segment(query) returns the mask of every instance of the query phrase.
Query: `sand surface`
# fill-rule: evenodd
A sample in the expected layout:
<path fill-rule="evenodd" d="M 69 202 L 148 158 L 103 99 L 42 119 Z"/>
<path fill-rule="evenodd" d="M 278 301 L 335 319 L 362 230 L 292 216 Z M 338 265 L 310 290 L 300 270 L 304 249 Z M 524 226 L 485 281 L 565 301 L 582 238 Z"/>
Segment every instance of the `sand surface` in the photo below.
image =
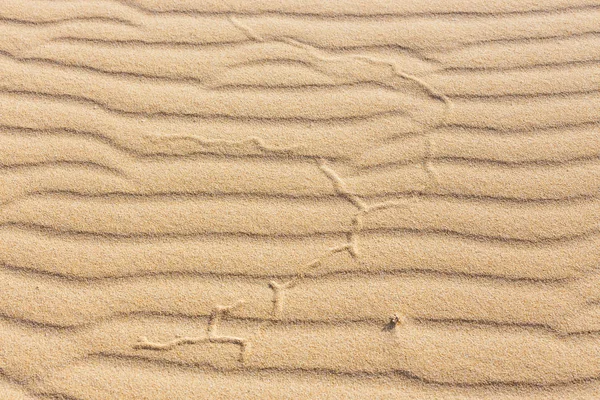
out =
<path fill-rule="evenodd" d="M 597 399 L 600 389 L 600 27 L 599 0 L 380 0 L 358 1 L 334 0 L 7 0 L 0 3 L 0 399 L 137 399 Z"/>

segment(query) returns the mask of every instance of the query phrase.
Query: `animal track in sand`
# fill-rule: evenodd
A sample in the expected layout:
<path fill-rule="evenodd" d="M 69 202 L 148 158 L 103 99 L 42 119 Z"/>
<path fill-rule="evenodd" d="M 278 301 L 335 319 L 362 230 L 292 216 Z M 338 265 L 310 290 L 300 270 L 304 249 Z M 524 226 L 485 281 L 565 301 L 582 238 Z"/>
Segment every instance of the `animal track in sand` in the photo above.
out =
<path fill-rule="evenodd" d="M 239 359 L 240 363 L 244 364 L 249 348 L 249 342 L 244 338 L 229 336 L 223 336 L 218 333 L 218 326 L 222 316 L 243 305 L 245 302 L 241 300 L 231 305 L 227 306 L 217 305 L 214 308 L 209 318 L 207 329 L 207 336 L 203 336 L 189 337 L 190 336 L 179 337 L 167 342 L 151 342 L 148 338 L 143 336 L 139 338 L 138 343 L 133 346 L 136 349 L 141 349 L 163 351 L 171 350 L 177 346 L 204 343 L 211 343 L 234 344 L 240 346 L 240 352 Z"/>
<path fill-rule="evenodd" d="M 355 260 L 360 257 L 359 238 L 364 226 L 364 217 L 371 212 L 404 206 L 405 202 L 393 201 L 386 201 L 373 204 L 368 204 L 360 197 L 351 191 L 337 172 L 329 166 L 325 158 L 315 157 L 317 166 L 332 184 L 336 195 L 350 202 L 358 210 L 351 216 L 349 229 L 346 235 L 346 243 L 331 248 L 322 255 L 306 264 L 291 280 L 281 283 L 271 280 L 268 285 L 273 291 L 273 304 L 272 315 L 277 318 L 281 317 L 284 307 L 286 290 L 293 288 L 306 277 L 307 273 L 320 267 L 326 259 L 338 253 L 347 252 Z M 245 338 L 218 335 L 217 330 L 221 316 L 244 303 L 238 302 L 230 306 L 216 306 L 211 313 L 207 329 L 207 336 L 195 337 L 179 337 L 167 342 L 152 342 L 142 336 L 134 347 L 140 349 L 166 351 L 181 345 L 205 343 L 230 343 L 240 346 L 240 363 L 244 363 L 249 344 Z M 174 140 L 192 140 L 206 147 L 223 146 L 239 147 L 252 146 L 264 153 L 291 153 L 299 146 L 285 147 L 276 147 L 265 144 L 261 138 L 251 137 L 241 142 L 224 140 L 206 140 L 190 136 L 176 136 L 169 139 Z M 399 71 L 394 63 L 365 56 L 350 56 L 350 58 L 370 64 L 389 67 L 394 75 L 417 84 L 431 96 L 445 103 L 445 115 L 441 120 L 443 124 L 449 111 L 452 105 L 448 98 L 417 78 Z M 422 166 L 427 175 L 431 177 L 432 184 L 436 185 L 438 181 L 430 161 L 433 157 L 434 145 L 430 136 L 425 136 L 425 154 L 422 160 Z M 306 51 L 317 61 L 336 61 L 342 57 L 327 57 L 321 54 L 313 47 L 288 38 L 275 38 L 271 40 L 283 42 Z M 264 38 L 254 32 L 233 17 L 230 18 L 231 23 L 254 41 L 265 42 Z M 382 330 L 394 330 L 397 324 L 406 322 L 405 317 L 396 314 Z"/>
<path fill-rule="evenodd" d="M 321 266 L 325 259 L 335 254 L 342 252 L 347 251 L 354 260 L 358 259 L 360 255 L 359 244 L 359 237 L 364 225 L 364 217 L 371 212 L 404 206 L 406 202 L 394 201 L 385 201 L 369 205 L 358 196 L 350 191 L 346 184 L 342 179 L 327 163 L 324 159 L 318 159 L 318 166 L 331 182 L 337 195 L 345 199 L 357 208 L 357 212 L 351 217 L 351 225 L 349 230 L 346 234 L 347 239 L 346 243 L 332 248 L 321 256 L 305 265 L 301 271 L 292 279 L 283 283 L 272 281 L 268 285 L 273 291 L 273 316 L 278 317 L 282 316 L 285 294 L 284 290 L 293 288 L 305 277 L 307 273 Z M 437 183 L 434 179 L 433 184 Z"/>
<path fill-rule="evenodd" d="M 327 163 L 325 159 L 318 157 L 317 162 L 320 169 L 332 183 L 336 194 L 345 199 L 357 208 L 357 212 L 351 217 L 351 226 L 346 235 L 347 243 L 332 248 L 327 252 L 309 263 L 292 279 L 283 283 L 273 281 L 269 282 L 269 286 L 273 291 L 273 316 L 281 318 L 285 297 L 285 290 L 293 288 L 304 278 L 306 273 L 321 266 L 324 260 L 330 256 L 342 252 L 347 251 L 353 259 L 357 259 L 359 255 L 358 241 L 359 235 L 363 228 L 363 217 L 371 212 L 388 208 L 401 207 L 403 203 L 395 201 L 388 201 L 368 205 L 357 195 L 351 192 L 341 178 Z M 448 97 L 440 93 L 419 78 L 404 73 L 398 70 L 394 63 L 365 56 L 349 56 L 351 58 L 376 65 L 383 65 L 389 67 L 395 75 L 418 84 L 433 97 L 442 101 L 445 106 L 445 112 L 441 120 L 443 124 L 452 108 L 452 103 Z M 422 166 L 434 186 L 439 183 L 431 162 L 435 148 L 431 138 L 428 135 L 425 139 L 425 155 L 422 160 Z M 304 49 L 316 59 L 321 61 L 336 60 L 343 57 L 326 57 L 322 55 L 312 46 L 285 37 L 273 39 Z M 265 42 L 264 38 L 231 15 L 230 20 L 233 25 L 247 35 L 250 40 Z M 400 317 L 395 317 L 397 323 Z"/>

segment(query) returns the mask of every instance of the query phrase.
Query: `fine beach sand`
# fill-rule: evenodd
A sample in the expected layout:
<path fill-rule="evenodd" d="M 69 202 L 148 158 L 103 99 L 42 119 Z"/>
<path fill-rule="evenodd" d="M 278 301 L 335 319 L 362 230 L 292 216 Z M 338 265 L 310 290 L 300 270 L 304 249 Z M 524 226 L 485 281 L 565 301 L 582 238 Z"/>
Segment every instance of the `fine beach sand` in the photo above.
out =
<path fill-rule="evenodd" d="M 100 400 L 105 399 L 596 399 L 600 390 L 600 41 L 600 0 L 379 0 L 357 1 L 333 0 L 8 0 L 0 3 L 0 399 Z"/>

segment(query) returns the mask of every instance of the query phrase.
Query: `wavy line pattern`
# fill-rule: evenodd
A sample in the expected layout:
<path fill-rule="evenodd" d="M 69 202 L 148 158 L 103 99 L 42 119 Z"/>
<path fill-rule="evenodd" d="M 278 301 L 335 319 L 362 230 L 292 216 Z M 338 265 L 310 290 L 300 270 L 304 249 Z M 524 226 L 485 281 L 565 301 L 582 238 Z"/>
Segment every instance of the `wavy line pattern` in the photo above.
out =
<path fill-rule="evenodd" d="M 483 330 L 476 326 L 464 326 L 459 330 L 452 326 L 411 322 L 392 333 L 380 334 L 382 325 L 366 322 L 320 327 L 309 325 L 283 326 L 279 324 L 266 325 L 262 322 L 224 320 L 220 322 L 224 332 L 243 337 L 250 332 L 254 332 L 251 352 L 244 363 L 249 370 L 280 369 L 284 370 L 335 371 L 344 374 L 357 374 L 394 375 L 403 371 L 426 382 L 453 385 L 481 385 L 518 383 L 528 385 L 555 385 L 593 378 L 598 375 L 597 366 L 586 362 L 587 358 L 598 359 L 598 334 L 557 336 L 546 332 L 527 332 L 509 327 Z M 136 343 L 135 338 L 149 331 L 153 337 L 163 337 L 172 330 L 182 333 L 201 330 L 207 319 L 187 321 L 170 317 L 155 317 L 107 322 L 101 325 L 70 332 L 60 332 L 45 328 L 26 326 L 7 321 L 0 322 L 10 347 L 4 354 L 11 366 L 7 373 L 20 377 L 33 372 L 43 379 L 48 373 L 91 355 L 101 355 L 162 361 L 191 367 L 205 365 L 222 370 L 238 369 L 238 348 L 206 345 L 189 352 L 182 346 L 166 353 L 132 349 L 130 343 Z M 462 357 L 452 357 L 453 346 L 469 337 L 470 347 Z M 28 369 L 20 369 L 14 360 L 25 355 L 37 363 Z M 510 348 L 528 354 L 526 362 L 505 357 Z M 288 335 L 295 338 L 295 345 L 283 356 L 276 350 L 289 340 Z M 561 367 L 548 364 L 546 359 L 560 349 Z M 360 360 L 343 350 L 348 342 L 352 343 L 354 351 L 361 354 Z M 431 361 L 441 355 L 447 362 L 441 366 L 431 367 Z M 458 366 L 466 364 L 467 358 L 472 369 L 463 372 Z M 441 349 L 433 353 L 423 351 L 425 346 Z M 25 334 L 32 342 L 26 343 L 21 339 Z M 486 355 L 479 359 L 475 354 Z M 327 354 L 321 359 L 318 354 Z M 220 354 L 226 357 L 214 357 Z"/>
<path fill-rule="evenodd" d="M 600 297 L 600 291 L 596 288 L 599 278 L 596 273 L 574 281 L 546 282 L 496 281 L 491 279 L 466 281 L 459 276 L 406 273 L 402 275 L 335 275 L 327 277 L 312 277 L 303 284 L 301 289 L 288 291 L 285 312 L 281 317 L 283 322 L 292 324 L 303 323 L 342 324 L 348 321 L 380 321 L 385 312 L 396 305 L 402 304 L 402 312 L 419 321 L 485 321 L 485 324 L 531 326 L 562 333 L 587 332 L 599 330 L 599 320 L 588 316 L 598 313 L 596 306 L 589 304 Z M 85 282 L 66 280 L 45 275 L 30 275 L 8 270 L 0 272 L 2 278 L 0 304 L 6 318 L 32 324 L 66 329 L 95 324 L 115 318 L 164 315 L 192 318 L 209 316 L 215 303 L 229 300 L 241 295 L 252 296 L 236 314 L 237 319 L 246 320 L 279 321 L 272 315 L 270 305 L 271 293 L 263 278 L 255 278 L 248 276 L 209 276 L 161 275 L 105 281 Z M 28 293 L 27 288 L 34 281 L 37 291 Z M 87 310 L 86 305 L 91 303 L 99 305 L 94 310 Z M 143 290 L 147 286 L 154 287 L 155 294 Z M 313 305 L 309 311 L 303 306 L 310 300 Z M 190 298 L 188 293 L 202 293 L 196 298 Z M 421 301 L 422 296 L 430 300 L 425 305 Z M 336 296 L 328 296 L 326 292 L 335 292 Z M 484 311 L 478 304 L 487 304 Z M 585 312 L 589 318 L 580 318 Z M 354 299 L 351 305 L 347 299 Z"/>
<path fill-rule="evenodd" d="M 343 235 L 319 235 L 302 238 L 252 238 L 247 236 L 199 237 L 119 239 L 105 237 L 69 237 L 64 234 L 4 227 L 1 231 L 2 262 L 15 268 L 74 279 L 95 279 L 175 273 L 198 274 L 220 274 L 232 276 L 284 277 L 293 275 L 302 263 L 339 242 Z M 432 272 L 518 279 L 556 280 L 574 278 L 596 267 L 600 259 L 598 248 L 600 236 L 596 234 L 570 241 L 557 241 L 538 244 L 485 240 L 456 235 L 411 232 L 379 234 L 366 232 L 362 236 L 362 262 L 355 263 L 340 256 L 323 263 L 321 273 L 384 273 L 410 271 Z M 23 249 L 19 253 L 9 250 L 15 248 Z"/>
<path fill-rule="evenodd" d="M 382 397 L 499 399 L 596 397 L 600 372 L 600 221 L 600 3 L 596 0 L 481 2 L 463 0 L 346 2 L 306 0 L 209 2 L 198 0 L 32 0 L 0 4 L 0 339 L 2 343 L 0 391 L 15 399 L 172 398 L 168 388 L 178 387 L 178 398 L 360 398 Z"/>
<path fill-rule="evenodd" d="M 600 30 L 597 8 L 566 11 L 557 14 L 533 15 L 511 15 L 469 18 L 456 25 L 454 16 L 446 18 L 421 18 L 405 20 L 400 26 L 395 20 L 372 20 L 364 18 L 349 20 L 332 18 L 311 20 L 310 27 L 302 22 L 309 17 L 301 19 L 280 15 L 238 16 L 248 26 L 262 37 L 267 38 L 289 37 L 318 47 L 359 49 L 368 46 L 398 46 L 415 50 L 449 49 L 469 45 L 508 41 L 566 37 L 570 35 L 597 34 Z M 143 15 L 131 26 L 116 21 L 107 23 L 99 22 L 94 30 L 75 21 L 60 23 L 56 26 L 47 26 L 46 32 L 39 34 L 39 27 L 34 27 L 24 34 L 22 26 L 2 28 L 8 36 L 19 35 L 22 39 L 17 43 L 11 43 L 15 50 L 22 50 L 32 46 L 31 41 L 63 38 L 97 41 L 129 42 L 165 44 L 173 43 L 201 45 L 211 43 L 238 43 L 252 40 L 231 25 L 227 17 L 232 14 L 216 15 L 212 13 L 208 15 Z M 361 35 L 350 34 L 360 29 Z M 577 18 L 578 24 L 568 23 Z M 163 29 L 154 29 L 158 25 Z"/>
<path fill-rule="evenodd" d="M 440 396 L 447 398 L 458 395 L 462 399 L 474 400 L 507 399 L 520 398 L 530 400 L 538 400 L 547 395 L 548 388 L 531 386 L 505 384 L 490 388 L 464 385 L 430 386 L 412 376 L 407 377 L 398 374 L 391 379 L 387 376 L 382 377 L 338 374 L 333 385 L 326 371 L 314 373 L 304 370 L 289 371 L 283 369 L 245 372 L 241 371 L 223 373 L 206 368 L 201 371 L 163 362 L 152 362 L 136 359 L 99 356 L 75 363 L 53 373 L 49 383 L 40 384 L 38 390 L 82 395 L 91 392 L 110 393 L 122 398 L 141 396 L 151 397 L 156 388 L 167 385 L 175 385 L 183 390 L 182 395 L 190 398 L 207 399 L 220 396 L 243 399 L 250 399 L 263 396 L 279 398 L 317 397 L 328 400 L 333 400 L 342 396 L 349 399 L 364 399 L 376 392 L 391 398 L 406 396 L 421 398 Z M 593 398 L 598 388 L 597 379 L 588 379 L 552 387 L 553 394 L 563 397 L 574 396 L 581 398 Z M 153 382 L 153 386 L 143 385 L 132 387 L 129 375 L 139 377 L 145 381 Z M 106 376 L 107 380 L 98 379 L 98 376 Z"/>
<path fill-rule="evenodd" d="M 281 199 L 241 198 L 233 204 L 228 198 L 207 197 L 171 199 L 92 198 L 64 195 L 33 196 L 5 205 L 0 213 L 0 225 L 39 229 L 75 234 L 138 238 L 151 237 L 237 235 L 288 237 L 304 237 L 323 234 L 343 234 L 348 228 L 346 217 L 352 208 L 337 199 L 316 202 L 305 199 Z M 520 203 L 515 204 L 492 203 L 476 200 L 407 198 L 399 200 L 399 206 L 376 211 L 365 220 L 365 230 L 377 232 L 411 231 L 420 232 L 445 232 L 462 236 L 531 243 L 561 241 L 592 235 L 598 231 L 598 222 L 594 218 L 600 210 L 600 201 L 596 199 L 556 204 Z M 84 213 L 87 217 L 83 220 L 72 219 L 73 212 Z"/>
<path fill-rule="evenodd" d="M 68 194 L 79 196 L 165 197 L 176 196 L 228 195 L 325 198 L 332 196 L 334 192 L 325 186 L 325 180 L 310 160 L 291 162 L 281 156 L 279 160 L 250 157 L 238 160 L 234 167 L 226 158 L 217 156 L 193 157 L 176 160 L 159 156 L 141 158 L 84 138 L 60 137 L 25 137 L 0 134 L 1 151 L 0 179 L 7 189 L 2 197 L 3 202 L 15 201 L 29 195 L 52 194 Z M 555 149 L 556 142 L 543 137 L 536 140 L 540 147 L 545 145 L 561 155 L 574 156 L 568 149 L 586 143 L 588 147 L 578 147 L 581 158 L 561 161 L 557 156 L 549 160 L 539 160 L 529 146 L 522 146 L 523 157 L 516 153 L 500 153 L 503 147 L 487 148 L 486 143 L 518 149 L 518 140 L 486 137 L 478 146 L 489 153 L 489 158 L 474 158 L 465 143 L 478 135 L 434 134 L 428 138 L 447 145 L 440 156 L 430 158 L 431 166 L 437 171 L 438 187 L 428 187 L 428 175 L 420 166 L 426 154 L 427 137 L 409 137 L 377 148 L 362 157 L 359 168 L 346 179 L 355 192 L 364 197 L 388 195 L 413 195 L 467 198 L 472 197 L 490 200 L 534 201 L 578 199 L 597 196 L 600 164 L 595 153 L 600 153 L 600 139 L 589 130 L 556 139 L 566 145 Z M 68 180 L 58 180 L 54 178 L 58 172 Z M 264 180 L 268 174 L 276 183 Z M 455 176 L 469 177 L 461 182 Z"/>
<path fill-rule="evenodd" d="M 406 2 L 399 4 L 391 4 L 385 1 L 378 1 L 369 5 L 355 4 L 349 5 L 341 1 L 331 1 L 325 4 L 317 3 L 305 4 L 296 0 L 280 2 L 276 4 L 266 1 L 262 1 L 255 4 L 249 5 L 242 1 L 235 1 L 224 4 L 216 3 L 207 3 L 200 1 L 189 1 L 185 3 L 168 3 L 150 0 L 110 0 L 102 3 L 105 7 L 109 4 L 115 8 L 122 5 L 148 13 L 171 13 L 204 14 L 216 15 L 229 13 L 259 15 L 271 13 L 304 16 L 338 17 L 345 16 L 358 16 L 362 17 L 377 16 L 424 16 L 433 17 L 441 15 L 467 15 L 546 13 L 562 12 L 566 10 L 573 10 L 595 8 L 599 5 L 596 0 L 579 0 L 575 1 L 555 0 L 541 4 L 536 3 L 474 4 L 464 0 L 446 1 L 435 1 L 424 4 L 417 2 Z M 83 2 L 79 4 L 79 10 L 89 10 L 89 5 Z M 60 10 L 60 5 L 49 3 Z M 48 2 L 39 1 L 44 5 Z"/>

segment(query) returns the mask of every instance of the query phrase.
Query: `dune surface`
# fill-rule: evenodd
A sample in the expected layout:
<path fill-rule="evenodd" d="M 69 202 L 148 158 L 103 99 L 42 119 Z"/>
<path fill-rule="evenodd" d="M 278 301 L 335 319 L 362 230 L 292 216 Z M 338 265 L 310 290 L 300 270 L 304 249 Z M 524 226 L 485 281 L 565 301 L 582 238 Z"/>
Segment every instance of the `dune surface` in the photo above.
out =
<path fill-rule="evenodd" d="M 379 399 L 595 399 L 600 388 L 600 2 L 596 0 L 498 1 L 456 0 L 409 1 L 227 0 L 11 0 L 0 3 L 0 397 L 8 399 Z"/>

